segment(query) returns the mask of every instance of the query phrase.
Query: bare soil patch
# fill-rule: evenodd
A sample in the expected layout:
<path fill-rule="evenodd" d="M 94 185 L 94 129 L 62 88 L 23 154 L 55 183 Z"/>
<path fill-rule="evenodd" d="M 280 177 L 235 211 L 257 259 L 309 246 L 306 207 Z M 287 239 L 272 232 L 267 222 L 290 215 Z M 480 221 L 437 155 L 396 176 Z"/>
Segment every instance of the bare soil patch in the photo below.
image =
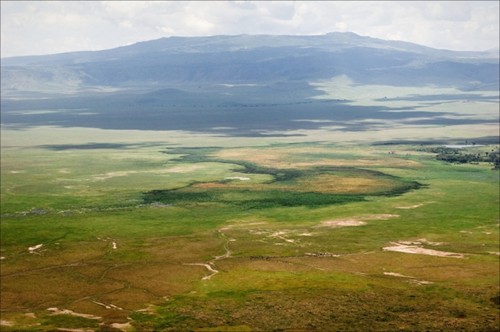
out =
<path fill-rule="evenodd" d="M 422 206 L 425 204 L 414 204 L 416 205 L 406 206 L 399 206 L 395 208 L 399 209 L 414 209 Z"/>
<path fill-rule="evenodd" d="M 77 313 L 71 310 L 67 309 L 60 309 L 56 307 L 46 309 L 49 311 L 54 315 L 68 315 L 85 318 L 89 319 L 100 320 L 102 319 L 102 317 L 96 316 L 89 314 Z"/>
<path fill-rule="evenodd" d="M 354 219 L 342 219 L 338 220 L 333 220 L 325 221 L 320 224 L 320 227 L 329 227 L 333 228 L 340 227 L 346 227 L 361 226 L 366 225 L 366 222 L 360 220 Z"/>
<path fill-rule="evenodd" d="M 39 249 L 43 247 L 43 244 L 39 244 L 28 248 L 28 251 L 32 254 L 34 253 Z"/>
<path fill-rule="evenodd" d="M 404 275 L 399 273 L 391 272 L 384 272 L 384 275 L 396 277 L 407 278 L 415 278 L 413 277 Z"/>
<path fill-rule="evenodd" d="M 423 280 L 417 280 L 415 277 L 403 275 L 403 274 L 392 272 L 384 272 L 384 275 L 399 278 L 404 278 L 409 282 L 413 284 L 421 285 L 425 285 L 432 284 L 434 283 L 429 281 Z"/>
<path fill-rule="evenodd" d="M 427 249 L 422 247 L 423 243 L 420 241 L 401 241 L 399 242 L 394 242 L 389 246 L 383 248 L 384 251 L 389 251 L 405 253 L 414 254 L 419 254 L 435 256 L 441 257 L 464 258 L 464 254 L 436 250 L 434 249 Z"/>
<path fill-rule="evenodd" d="M 126 322 L 128 323 L 112 323 L 111 326 L 112 327 L 119 330 L 124 331 L 124 332 L 133 330 L 133 326 L 129 323 L 131 322 Z"/>
<path fill-rule="evenodd" d="M 329 220 L 321 222 L 317 227 L 328 227 L 332 228 L 343 227 L 353 227 L 367 225 L 366 221 L 375 220 L 386 220 L 399 217 L 399 215 L 393 214 L 372 214 L 374 215 L 359 216 L 343 219 Z"/>

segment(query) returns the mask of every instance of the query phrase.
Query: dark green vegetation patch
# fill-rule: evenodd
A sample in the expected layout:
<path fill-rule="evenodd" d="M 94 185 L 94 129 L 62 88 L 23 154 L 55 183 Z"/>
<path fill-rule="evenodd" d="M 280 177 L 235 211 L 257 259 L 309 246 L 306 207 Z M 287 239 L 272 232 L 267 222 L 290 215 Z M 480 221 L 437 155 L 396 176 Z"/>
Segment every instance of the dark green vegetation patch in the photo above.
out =
<path fill-rule="evenodd" d="M 236 205 L 243 208 L 263 208 L 281 206 L 307 206 L 311 207 L 324 205 L 339 204 L 364 201 L 367 196 L 377 196 L 382 195 L 389 196 L 402 194 L 410 190 L 421 188 L 421 184 L 415 181 L 405 181 L 399 178 L 381 172 L 350 167 L 332 167 L 326 166 L 303 169 L 284 169 L 265 167 L 246 161 L 240 161 L 212 158 L 207 154 L 216 152 L 216 148 L 181 148 L 168 151 L 169 154 L 177 154 L 181 155 L 176 161 L 194 163 L 211 162 L 235 164 L 235 171 L 246 174 L 272 175 L 272 180 L 257 185 L 233 184 L 231 179 L 208 183 L 200 183 L 196 182 L 182 188 L 163 190 L 153 190 L 144 194 L 143 199 L 146 204 L 162 204 L 175 205 L 193 203 L 219 203 Z M 335 193 L 335 188 L 328 188 L 305 186 L 303 184 L 319 182 L 318 178 L 327 175 L 337 178 L 347 178 L 371 181 L 385 181 L 387 186 L 374 189 L 362 184 L 357 185 L 363 187 L 362 192 L 342 193 Z"/>

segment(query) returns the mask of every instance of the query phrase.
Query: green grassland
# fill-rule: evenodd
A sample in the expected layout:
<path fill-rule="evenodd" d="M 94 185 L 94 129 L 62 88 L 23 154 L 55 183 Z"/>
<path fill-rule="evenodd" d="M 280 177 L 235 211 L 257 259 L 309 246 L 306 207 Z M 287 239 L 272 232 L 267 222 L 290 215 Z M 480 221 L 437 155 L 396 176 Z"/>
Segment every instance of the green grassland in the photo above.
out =
<path fill-rule="evenodd" d="M 185 146 L 156 143 L 119 146 L 2 146 L 1 175 L 1 331 L 49 331 L 69 329 L 85 331 L 266 331 L 275 330 L 370 331 L 497 331 L 500 326 L 499 251 L 499 173 L 488 163 L 451 165 L 416 145 L 345 145 L 322 142 L 274 142 L 263 140 L 246 145 L 233 142 L 208 146 L 206 142 Z M 418 254 L 387 250 L 398 245 L 418 250 Z M 486 150 L 498 146 L 470 148 Z"/>

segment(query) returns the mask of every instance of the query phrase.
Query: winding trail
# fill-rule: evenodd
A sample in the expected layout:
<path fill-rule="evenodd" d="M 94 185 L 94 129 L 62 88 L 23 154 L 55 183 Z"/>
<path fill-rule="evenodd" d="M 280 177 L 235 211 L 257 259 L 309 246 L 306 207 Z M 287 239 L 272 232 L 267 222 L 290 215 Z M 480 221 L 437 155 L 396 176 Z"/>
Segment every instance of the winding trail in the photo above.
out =
<path fill-rule="evenodd" d="M 223 238 L 225 239 L 224 248 L 225 252 L 223 255 L 215 256 L 213 259 L 206 263 L 185 263 L 182 265 L 197 266 L 202 266 L 206 268 L 210 273 L 209 275 L 203 277 L 202 280 L 209 280 L 215 275 L 220 272 L 220 271 L 216 269 L 216 267 L 215 262 L 219 260 L 226 259 L 231 257 L 231 252 L 229 248 L 229 242 L 230 242 L 226 235 L 220 230 L 218 230 L 219 235 Z"/>

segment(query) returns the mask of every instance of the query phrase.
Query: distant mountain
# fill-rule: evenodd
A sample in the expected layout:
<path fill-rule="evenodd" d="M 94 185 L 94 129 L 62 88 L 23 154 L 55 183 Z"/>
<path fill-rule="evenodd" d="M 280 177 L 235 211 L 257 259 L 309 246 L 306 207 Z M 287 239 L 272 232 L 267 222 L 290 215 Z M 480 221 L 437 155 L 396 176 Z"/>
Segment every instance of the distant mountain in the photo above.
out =
<path fill-rule="evenodd" d="M 418 124 L 455 124 L 491 122 L 491 116 L 483 119 L 427 111 L 416 104 L 423 100 L 433 104 L 455 100 L 480 100 L 497 104 L 499 84 L 499 52 L 459 52 L 435 49 L 405 42 L 389 41 L 361 36 L 351 33 L 331 33 L 317 36 L 288 36 L 252 35 L 202 37 L 170 37 L 102 51 L 5 58 L 1 60 L 1 124 L 20 126 L 45 125 L 91 127 L 113 129 L 186 130 L 221 133 L 225 135 L 253 136 L 298 129 L 311 129 L 327 126 L 335 126 L 349 130 L 364 130 L 374 121 L 395 120 Z M 312 84 L 334 77 L 346 77 L 355 85 L 386 85 L 400 87 L 453 87 L 462 90 L 464 94 L 422 96 L 418 94 L 395 96 L 385 101 L 405 101 L 408 106 L 392 109 L 388 106 L 355 106 L 345 99 L 314 98 L 324 93 Z M 485 95 L 474 91 L 491 91 Z"/>
<path fill-rule="evenodd" d="M 102 51 L 65 53 L 52 55 L 5 58 L 1 61 L 2 93 L 4 97 L 29 93 L 67 93 L 110 91 L 127 88 L 142 89 L 153 89 L 182 84 L 244 84 L 286 81 L 314 81 L 344 74 L 359 83 L 371 83 L 395 85 L 450 85 L 466 89 L 498 89 L 499 77 L 498 53 L 488 52 L 458 52 L 434 49 L 406 42 L 390 41 L 361 36 L 351 33 L 331 33 L 317 36 L 288 36 L 254 35 L 195 37 L 170 37 Z"/>

